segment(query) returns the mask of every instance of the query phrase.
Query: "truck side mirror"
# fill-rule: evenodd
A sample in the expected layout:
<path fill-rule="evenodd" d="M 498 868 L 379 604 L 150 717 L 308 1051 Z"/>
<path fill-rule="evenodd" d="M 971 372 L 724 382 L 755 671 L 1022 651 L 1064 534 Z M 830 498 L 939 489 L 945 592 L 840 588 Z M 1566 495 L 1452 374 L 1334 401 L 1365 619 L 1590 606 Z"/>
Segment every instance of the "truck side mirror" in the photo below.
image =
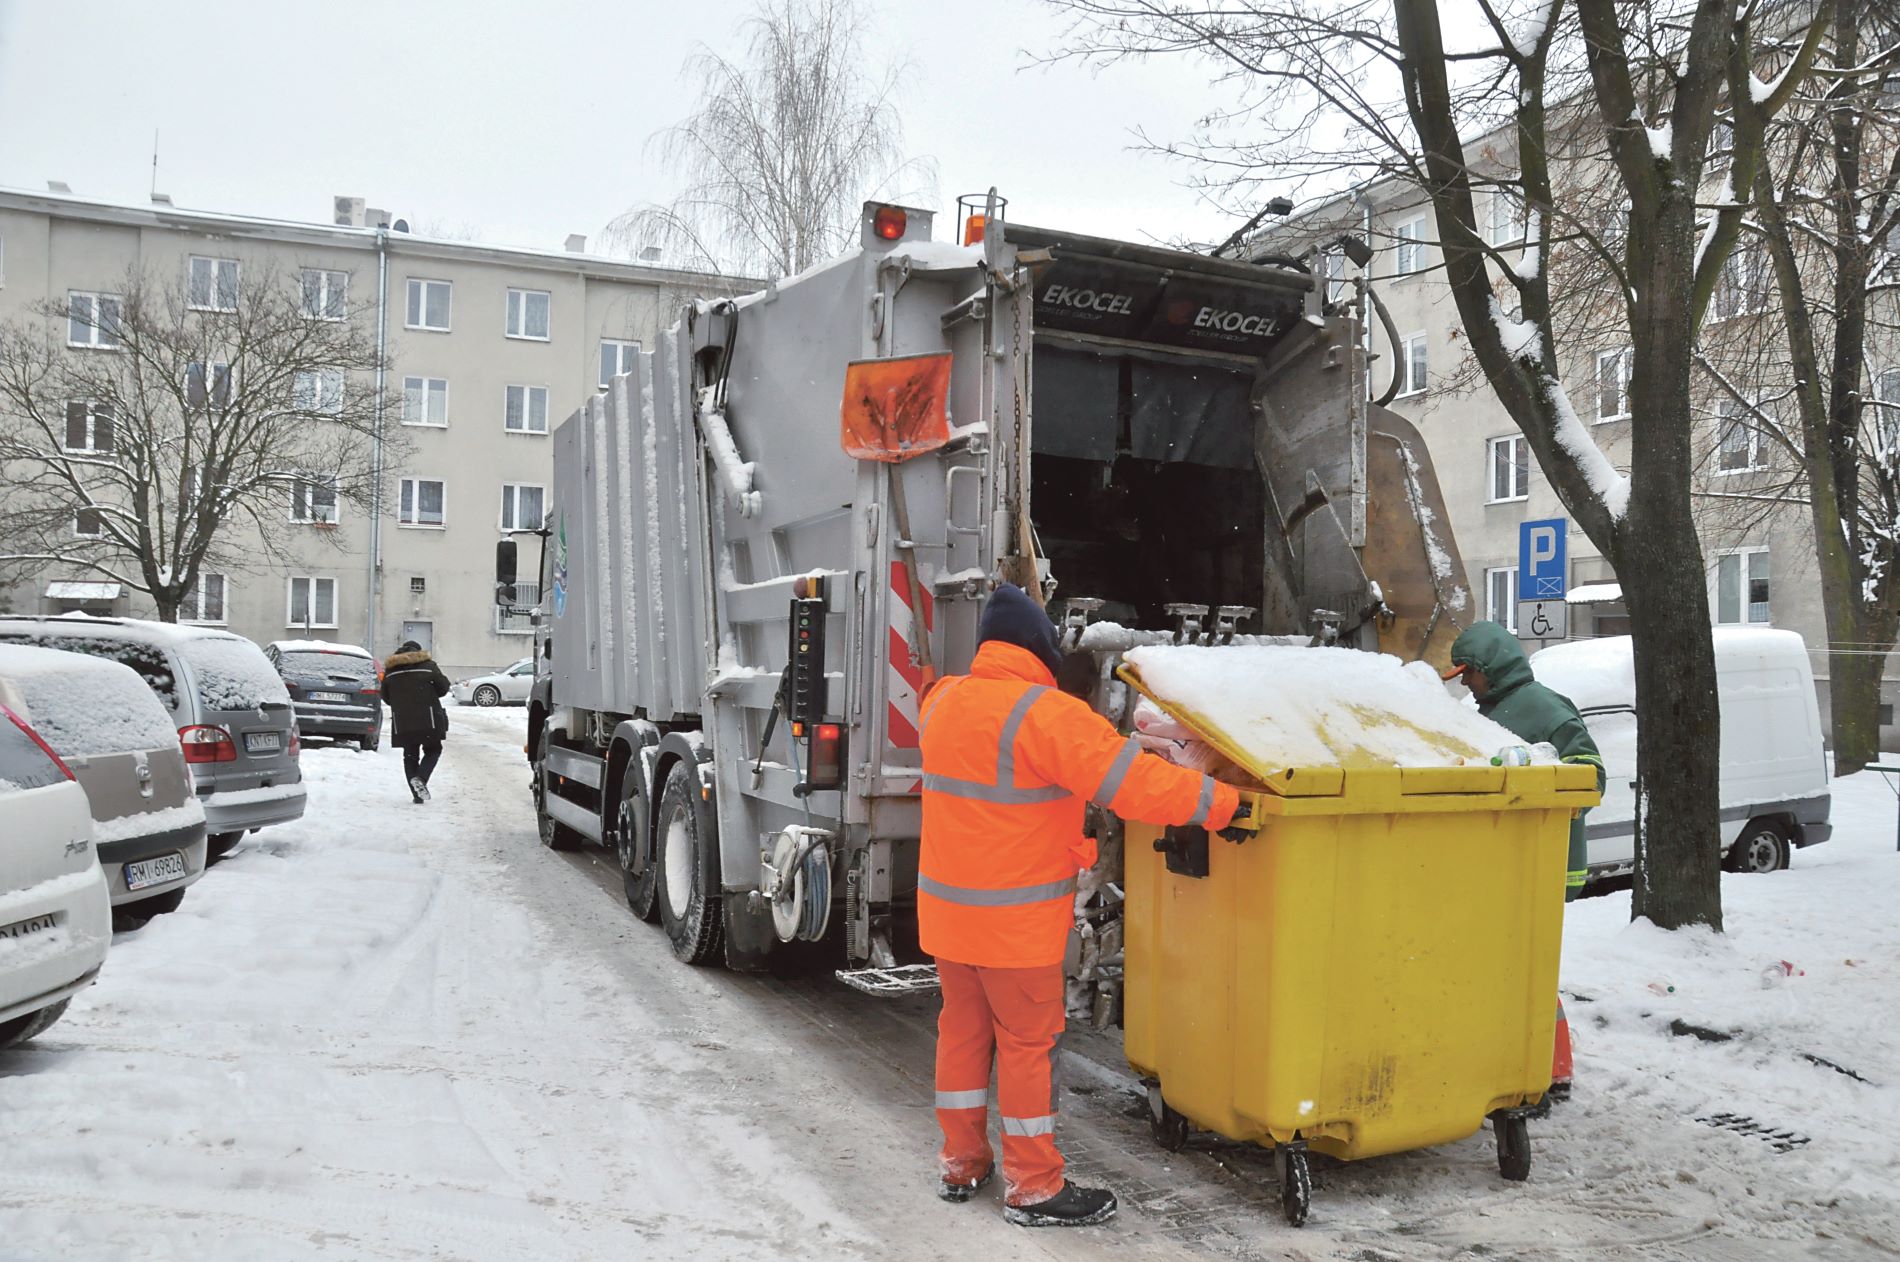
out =
<path fill-rule="evenodd" d="M 495 598 L 496 605 L 513 606 L 516 602 L 517 555 L 516 544 L 513 539 L 503 539 L 497 542 L 495 573 L 496 577 Z"/>

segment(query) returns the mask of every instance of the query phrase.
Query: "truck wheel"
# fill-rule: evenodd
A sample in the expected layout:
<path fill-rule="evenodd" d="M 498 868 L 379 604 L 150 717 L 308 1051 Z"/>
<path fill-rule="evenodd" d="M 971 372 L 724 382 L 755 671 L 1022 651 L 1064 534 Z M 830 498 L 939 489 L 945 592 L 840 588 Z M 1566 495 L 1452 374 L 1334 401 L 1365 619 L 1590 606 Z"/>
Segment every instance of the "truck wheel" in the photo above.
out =
<path fill-rule="evenodd" d="M 584 839 L 575 831 L 554 819 L 547 809 L 544 771 L 547 749 L 547 737 L 544 733 L 535 763 L 533 790 L 541 843 L 550 850 L 569 851 L 579 849 Z"/>
<path fill-rule="evenodd" d="M 1733 872 L 1767 873 L 1788 869 L 1791 861 L 1790 846 L 1786 833 L 1779 823 L 1771 819 L 1750 820 L 1725 857 L 1724 867 Z"/>
<path fill-rule="evenodd" d="M 657 887 L 661 921 L 677 958 L 689 964 L 702 964 L 719 957 L 722 934 L 722 901 L 718 896 L 711 857 L 707 847 L 712 839 L 701 837 L 696 800 L 696 768 L 681 762 L 670 771 L 662 797 L 658 834 Z"/>
<path fill-rule="evenodd" d="M 629 907 L 640 920 L 650 923 L 657 919 L 656 898 L 658 884 L 658 869 L 656 861 L 650 861 L 636 874 L 635 867 L 636 850 L 644 844 L 645 806 L 637 792 L 637 772 L 630 766 L 623 774 L 614 832 L 616 849 L 623 875 L 624 888 Z"/>

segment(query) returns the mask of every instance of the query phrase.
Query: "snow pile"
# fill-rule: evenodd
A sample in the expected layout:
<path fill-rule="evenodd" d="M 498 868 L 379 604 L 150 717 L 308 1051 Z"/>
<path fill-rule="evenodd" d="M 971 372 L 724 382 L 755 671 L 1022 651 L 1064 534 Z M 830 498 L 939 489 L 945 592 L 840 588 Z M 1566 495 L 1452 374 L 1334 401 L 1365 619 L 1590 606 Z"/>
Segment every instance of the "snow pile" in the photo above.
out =
<path fill-rule="evenodd" d="M 62 755 L 73 757 L 178 747 L 178 735 L 172 720 L 138 673 L 118 662 L 28 645 L 0 645 L 0 680 L 14 684 L 25 702 L 28 720 L 51 747 Z"/>
<path fill-rule="evenodd" d="M 209 710 L 226 711 L 258 709 L 268 705 L 290 706 L 290 697 L 283 681 L 259 648 L 249 640 L 234 636 L 192 638 L 180 645 L 179 651 L 194 677 L 201 701 Z"/>
<path fill-rule="evenodd" d="M 193 797 L 177 805 L 96 822 L 94 832 L 94 842 L 101 845 L 188 828 L 205 823 L 204 807 Z"/>
<path fill-rule="evenodd" d="M 1392 656 L 1338 648 L 1168 646 L 1135 648 L 1125 658 L 1139 673 L 1146 690 L 1177 713 L 1190 714 L 1260 766 L 1422 767 L 1485 763 L 1502 747 L 1523 744 L 1516 736 L 1455 700 L 1429 664 L 1406 664 Z"/>

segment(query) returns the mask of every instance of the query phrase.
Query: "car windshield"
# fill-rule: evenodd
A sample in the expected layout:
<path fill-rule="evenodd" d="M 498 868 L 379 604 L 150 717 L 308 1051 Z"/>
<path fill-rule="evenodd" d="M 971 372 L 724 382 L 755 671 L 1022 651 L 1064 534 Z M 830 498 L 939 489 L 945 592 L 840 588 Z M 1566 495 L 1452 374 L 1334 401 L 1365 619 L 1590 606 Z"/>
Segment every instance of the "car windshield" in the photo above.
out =
<path fill-rule="evenodd" d="M 316 651 L 295 651 L 282 654 L 280 661 L 280 670 L 283 674 L 341 676 L 357 680 L 369 680 L 375 678 L 375 664 L 373 659 L 352 654 Z"/>

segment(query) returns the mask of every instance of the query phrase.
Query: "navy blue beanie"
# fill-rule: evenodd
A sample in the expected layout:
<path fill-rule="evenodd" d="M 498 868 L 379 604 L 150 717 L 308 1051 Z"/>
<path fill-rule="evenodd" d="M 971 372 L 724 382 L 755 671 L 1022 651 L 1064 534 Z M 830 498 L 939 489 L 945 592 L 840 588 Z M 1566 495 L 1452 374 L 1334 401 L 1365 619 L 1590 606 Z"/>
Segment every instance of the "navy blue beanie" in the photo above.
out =
<path fill-rule="evenodd" d="M 1061 657 L 1056 628 L 1043 610 L 1019 587 L 1003 583 L 992 593 L 982 616 L 979 629 L 979 644 L 994 640 L 1015 645 L 1031 652 L 1054 674 L 1060 669 Z"/>

